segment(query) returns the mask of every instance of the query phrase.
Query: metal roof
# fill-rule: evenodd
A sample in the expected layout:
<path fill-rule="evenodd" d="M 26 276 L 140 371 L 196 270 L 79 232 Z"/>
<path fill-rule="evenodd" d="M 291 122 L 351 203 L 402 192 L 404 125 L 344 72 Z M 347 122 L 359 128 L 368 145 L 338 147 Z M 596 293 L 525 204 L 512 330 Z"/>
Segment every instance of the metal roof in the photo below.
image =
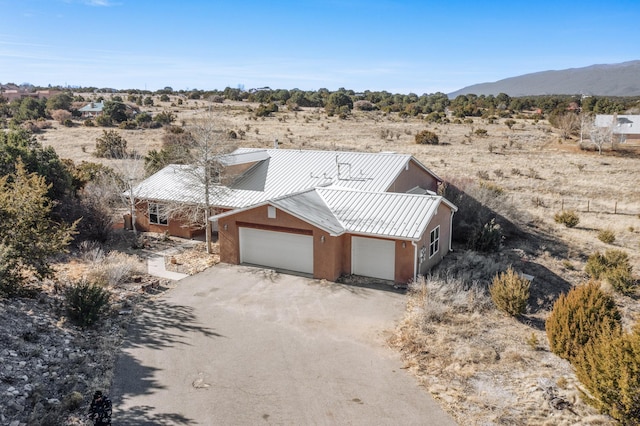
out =
<path fill-rule="evenodd" d="M 230 187 L 234 189 L 252 189 L 257 187 L 264 188 L 264 192 L 268 193 L 270 198 L 324 185 L 335 184 L 349 188 L 367 191 L 385 191 L 391 186 L 399 172 L 405 167 L 412 157 L 407 154 L 377 153 L 301 150 L 268 149 L 269 160 L 259 164 L 238 178 Z M 234 153 L 244 153 L 257 151 L 250 148 L 240 148 Z"/>
<path fill-rule="evenodd" d="M 614 134 L 640 134 L 640 115 L 615 115 L 597 114 L 595 120 L 595 125 L 598 127 L 611 127 Z"/>
<path fill-rule="evenodd" d="M 270 200 L 260 204 L 241 209 L 220 214 L 212 217 L 214 219 L 230 216 L 263 205 L 272 205 L 335 236 L 347 233 L 419 241 L 441 203 L 447 204 L 454 212 L 458 209 L 441 196 L 385 192 L 368 192 L 333 186 L 331 187 L 320 187 Z"/>
<path fill-rule="evenodd" d="M 239 176 L 226 187 L 218 187 L 210 199 L 213 206 L 232 209 L 246 207 L 279 197 L 321 186 L 336 185 L 345 188 L 369 192 L 386 192 L 401 172 L 412 161 L 437 177 L 409 154 L 270 149 L 241 148 L 221 158 L 221 163 L 231 165 L 255 162 L 255 164 Z M 133 191 L 135 198 L 182 203 L 203 203 L 203 186 L 196 170 L 193 166 L 170 165 L 140 183 Z"/>
<path fill-rule="evenodd" d="M 79 109 L 79 111 L 84 112 L 102 112 L 104 106 L 103 102 L 91 102 Z"/>
<path fill-rule="evenodd" d="M 347 190 L 333 187 L 334 188 L 317 188 L 316 190 L 344 228 L 345 232 L 359 234 L 415 240 L 419 240 L 444 198 L 438 196 L 385 192 L 376 193 Z"/>

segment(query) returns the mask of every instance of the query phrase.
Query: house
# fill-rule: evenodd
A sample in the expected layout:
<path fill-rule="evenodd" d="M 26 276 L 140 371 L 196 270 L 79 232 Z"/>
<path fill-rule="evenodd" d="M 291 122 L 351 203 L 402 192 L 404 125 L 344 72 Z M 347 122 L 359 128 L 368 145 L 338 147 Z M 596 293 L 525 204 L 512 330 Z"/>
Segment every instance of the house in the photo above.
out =
<path fill-rule="evenodd" d="M 210 203 L 216 214 L 211 218 L 217 225 L 221 261 L 234 264 L 246 263 L 309 274 L 319 279 L 336 280 L 341 274 L 355 274 L 403 283 L 429 270 L 451 249 L 451 229 L 452 217 L 457 208 L 447 200 L 436 194 L 441 179 L 410 155 L 386 152 L 378 153 L 242 148 L 220 159 L 223 171 L 219 176 L 221 184 L 215 188 L 210 197 Z M 170 165 L 139 184 L 132 191 L 138 210 L 136 221 L 137 229 L 190 237 L 201 230 L 187 225 L 179 213 L 171 214 L 175 205 L 203 205 L 204 189 L 198 175 L 201 171 L 190 166 Z"/>
<path fill-rule="evenodd" d="M 611 128 L 612 133 L 616 138 L 618 143 L 624 143 L 628 140 L 640 140 L 640 115 L 620 115 L 616 114 L 612 115 L 598 114 L 595 119 L 595 126 L 600 127 L 607 127 Z"/>
<path fill-rule="evenodd" d="M 31 91 L 24 87 L 13 84 L 8 84 L 6 85 L 0 85 L 0 96 L 4 98 L 9 102 L 13 101 L 17 99 L 29 98 L 40 99 L 47 99 L 58 94 L 63 93 L 59 90 L 45 90 Z"/>
<path fill-rule="evenodd" d="M 81 114 L 81 118 L 91 118 L 96 117 L 102 115 L 104 106 L 104 102 L 91 102 L 78 110 Z"/>
<path fill-rule="evenodd" d="M 457 208 L 441 196 L 386 192 L 369 192 L 331 186 L 316 188 L 270 200 L 248 208 L 233 210 L 212 217 L 218 222 L 221 262 L 235 264 L 254 264 L 309 274 L 316 278 L 334 281 L 343 274 L 352 274 L 405 283 L 419 275 L 424 274 L 442 259 L 451 248 L 452 217 Z"/>

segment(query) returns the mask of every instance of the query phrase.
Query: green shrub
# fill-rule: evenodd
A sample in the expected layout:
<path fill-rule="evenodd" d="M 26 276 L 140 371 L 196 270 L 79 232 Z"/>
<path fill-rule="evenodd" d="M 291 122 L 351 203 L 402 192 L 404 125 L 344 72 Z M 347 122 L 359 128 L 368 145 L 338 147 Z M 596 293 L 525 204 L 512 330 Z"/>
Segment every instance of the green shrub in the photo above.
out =
<path fill-rule="evenodd" d="M 555 303 L 545 325 L 551 351 L 562 358 L 566 359 L 573 363 L 588 343 L 602 334 L 614 332 L 621 328 L 621 317 L 612 297 L 603 292 L 597 282 L 591 281 L 586 284 L 575 287 L 566 294 L 562 294 Z"/>
<path fill-rule="evenodd" d="M 534 332 L 532 332 L 529 337 L 525 338 L 527 343 L 531 348 L 532 349 L 537 351 L 543 349 L 540 347 L 540 343 L 539 340 L 537 336 Z"/>
<path fill-rule="evenodd" d="M 274 112 L 278 112 L 279 108 L 278 107 L 275 103 L 271 103 L 267 105 L 264 104 L 260 104 L 255 113 L 256 117 L 264 117 L 269 116 Z"/>
<path fill-rule="evenodd" d="M 481 128 L 474 130 L 474 133 L 476 136 L 483 137 L 487 136 L 488 132 L 486 129 Z"/>
<path fill-rule="evenodd" d="M 172 112 L 168 111 L 163 111 L 159 113 L 154 117 L 153 116 L 153 121 L 165 125 L 170 125 L 174 120 L 175 122 L 176 117 Z"/>
<path fill-rule="evenodd" d="M 559 212 L 554 215 L 554 219 L 556 223 L 560 223 L 564 225 L 568 228 L 572 228 L 576 226 L 579 222 L 579 218 L 576 212 L 571 210 L 564 210 Z"/>
<path fill-rule="evenodd" d="M 135 121 L 131 120 L 120 122 L 119 129 L 129 130 L 133 130 L 137 128 L 137 124 Z"/>
<path fill-rule="evenodd" d="M 609 415 L 622 424 L 631 425 L 640 425 L 640 359 L 640 323 L 637 323 L 631 333 L 622 333 L 618 331 L 612 334 L 604 334 L 585 347 L 583 351 L 574 364 L 576 375 L 588 391 L 584 396 L 587 401 L 601 411 Z"/>
<path fill-rule="evenodd" d="M 83 278 L 82 280 L 67 287 L 64 294 L 67 312 L 71 320 L 75 323 L 84 327 L 94 325 L 100 318 L 100 316 L 109 308 L 110 293 L 108 290 L 97 284 L 90 282 Z"/>
<path fill-rule="evenodd" d="M 79 391 L 74 391 L 69 394 L 65 396 L 62 402 L 63 407 L 67 410 L 71 412 L 76 410 L 82 407 L 84 403 L 84 397 Z"/>
<path fill-rule="evenodd" d="M 95 118 L 95 123 L 97 126 L 106 127 L 110 127 L 112 124 L 112 120 L 110 116 L 106 115 L 101 115 Z"/>
<path fill-rule="evenodd" d="M 481 226 L 474 228 L 467 242 L 467 247 L 472 250 L 484 252 L 491 252 L 499 250 L 502 240 L 502 232 L 500 226 L 495 221 L 495 219 L 493 219 Z"/>
<path fill-rule="evenodd" d="M 499 310 L 506 313 L 511 316 L 517 316 L 521 315 L 525 312 L 530 293 L 530 281 L 516 273 L 510 266 L 507 271 L 499 274 L 495 276 L 489 288 L 490 295 L 494 303 Z"/>
<path fill-rule="evenodd" d="M 612 231 L 608 229 L 603 229 L 598 232 L 598 236 L 597 236 L 599 240 L 607 244 L 612 244 L 615 240 L 615 233 Z"/>
<path fill-rule="evenodd" d="M 632 267 L 627 253 L 623 251 L 615 249 L 605 251 L 604 255 L 599 252 L 592 254 L 588 259 L 584 270 L 594 279 L 606 281 L 616 290 L 622 293 L 629 293 L 635 286 L 635 282 L 632 275 Z"/>
<path fill-rule="evenodd" d="M 95 125 L 92 119 L 86 119 L 83 123 L 84 126 L 87 127 L 94 127 Z"/>
<path fill-rule="evenodd" d="M 415 135 L 415 144 L 426 144 L 435 145 L 439 144 L 439 138 L 437 134 L 428 130 L 423 130 Z"/>
<path fill-rule="evenodd" d="M 162 102 L 168 102 L 170 101 L 170 97 L 166 94 L 162 94 L 159 99 Z"/>
<path fill-rule="evenodd" d="M 631 272 L 631 267 L 619 266 L 609 270 L 605 273 L 604 280 L 616 290 L 621 293 L 626 294 L 631 293 L 634 288 L 636 284 Z"/>
<path fill-rule="evenodd" d="M 127 141 L 114 130 L 108 130 L 110 131 L 103 130 L 103 135 L 96 139 L 96 147 L 95 156 L 102 158 L 123 158 L 126 156 L 127 148 Z"/>

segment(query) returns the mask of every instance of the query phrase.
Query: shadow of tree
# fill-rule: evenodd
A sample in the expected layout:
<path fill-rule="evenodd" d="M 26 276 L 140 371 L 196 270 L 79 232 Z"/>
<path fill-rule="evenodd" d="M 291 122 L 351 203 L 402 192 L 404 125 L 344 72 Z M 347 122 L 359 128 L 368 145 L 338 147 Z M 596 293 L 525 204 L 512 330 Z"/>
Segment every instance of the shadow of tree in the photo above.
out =
<path fill-rule="evenodd" d="M 189 345 L 186 335 L 190 333 L 200 333 L 207 337 L 225 337 L 207 327 L 203 326 L 196 322 L 196 317 L 191 307 L 169 303 L 165 301 L 157 300 L 147 301 L 130 327 L 129 338 L 123 346 L 124 348 L 133 347 L 143 347 L 159 349 L 177 344 Z"/>
<path fill-rule="evenodd" d="M 181 414 L 175 413 L 152 413 L 154 407 L 142 406 L 127 408 L 126 412 L 120 412 L 118 408 L 127 396 L 145 395 L 164 388 L 155 378 L 160 369 L 141 364 L 139 360 L 128 354 L 127 349 L 142 347 L 158 350 L 179 345 L 189 345 L 189 334 L 198 333 L 210 338 L 225 337 L 210 328 L 200 325 L 192 307 L 170 303 L 164 300 L 152 299 L 146 301 L 141 305 L 139 314 L 132 320 L 127 338 L 122 346 L 116 362 L 116 373 L 113 381 L 111 394 L 114 404 L 114 424 L 147 425 L 170 424 L 195 424 L 195 422 Z"/>
<path fill-rule="evenodd" d="M 153 413 L 154 407 L 148 406 L 135 406 L 133 407 L 129 407 L 126 412 L 118 413 L 118 416 L 113 418 L 114 424 L 123 425 L 147 426 L 156 425 L 185 425 L 198 424 L 193 420 L 189 419 L 182 415 L 174 413 Z"/>

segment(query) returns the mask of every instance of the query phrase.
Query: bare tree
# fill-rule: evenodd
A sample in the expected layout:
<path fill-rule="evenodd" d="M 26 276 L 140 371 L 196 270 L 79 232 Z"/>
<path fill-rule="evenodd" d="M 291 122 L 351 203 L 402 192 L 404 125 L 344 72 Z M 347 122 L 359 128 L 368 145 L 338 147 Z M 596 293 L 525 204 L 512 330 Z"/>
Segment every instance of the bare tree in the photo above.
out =
<path fill-rule="evenodd" d="M 129 152 L 126 147 L 126 140 L 122 139 L 122 143 L 112 147 L 107 156 L 111 161 L 109 162 L 115 173 L 110 175 L 111 185 L 114 192 L 128 211 L 131 219 L 133 233 L 135 239 L 137 236 L 137 229 L 136 225 L 137 213 L 137 205 L 139 201 L 138 192 L 140 188 L 138 184 L 144 177 L 144 160 L 142 156 L 135 151 Z"/>
<path fill-rule="evenodd" d="M 223 123 L 216 119 L 211 111 L 207 111 L 187 125 L 192 138 L 192 144 L 189 148 L 189 164 L 186 168 L 188 178 L 192 180 L 201 193 L 194 204 L 186 203 L 170 208 L 171 214 L 179 216 L 188 223 L 203 225 L 205 229 L 206 247 L 208 253 L 212 253 L 212 224 L 209 219 L 214 213 L 212 209 L 212 203 L 216 197 L 225 193 L 229 189 L 225 186 L 229 177 L 225 173 L 222 156 L 231 152 L 235 147 L 229 137 Z"/>
<path fill-rule="evenodd" d="M 602 153 L 602 147 L 607 143 L 612 143 L 613 129 L 613 123 L 607 126 L 596 126 L 595 120 L 591 120 L 589 124 L 589 139 L 591 144 L 595 145 L 598 148 L 600 156 Z"/>
<path fill-rule="evenodd" d="M 577 131 L 580 124 L 578 116 L 572 112 L 566 112 L 556 117 L 555 121 L 555 125 L 560 131 L 561 137 L 564 139 L 568 139 Z"/>

